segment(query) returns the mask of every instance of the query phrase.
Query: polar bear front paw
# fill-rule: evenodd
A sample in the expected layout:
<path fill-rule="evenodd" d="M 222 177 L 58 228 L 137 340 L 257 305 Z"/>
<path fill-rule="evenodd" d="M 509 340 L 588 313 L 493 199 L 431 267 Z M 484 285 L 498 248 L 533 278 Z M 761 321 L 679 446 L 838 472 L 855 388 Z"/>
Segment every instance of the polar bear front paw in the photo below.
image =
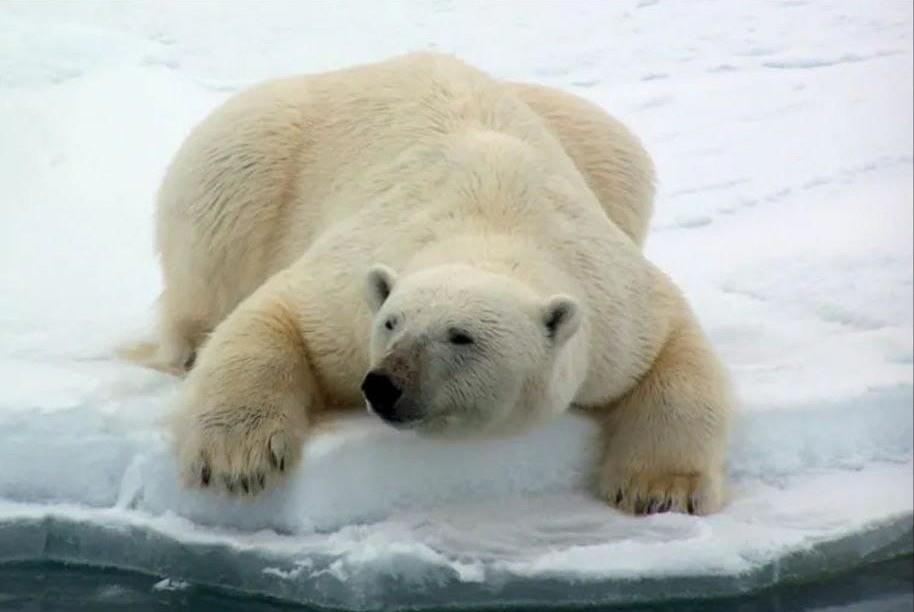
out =
<path fill-rule="evenodd" d="M 230 409 L 218 409 L 187 415 L 186 420 L 177 430 L 177 449 L 183 479 L 186 485 L 193 487 L 210 487 L 224 490 L 232 494 L 255 494 L 269 487 L 296 463 L 301 453 L 303 431 L 288 419 L 264 409 L 244 406 Z"/>
<path fill-rule="evenodd" d="M 641 515 L 670 512 L 704 515 L 716 512 L 723 505 L 723 476 L 703 473 L 662 473 L 658 474 L 644 473 L 615 474 L 611 472 L 603 475 L 600 484 L 600 491 L 611 505 L 629 514 Z"/>

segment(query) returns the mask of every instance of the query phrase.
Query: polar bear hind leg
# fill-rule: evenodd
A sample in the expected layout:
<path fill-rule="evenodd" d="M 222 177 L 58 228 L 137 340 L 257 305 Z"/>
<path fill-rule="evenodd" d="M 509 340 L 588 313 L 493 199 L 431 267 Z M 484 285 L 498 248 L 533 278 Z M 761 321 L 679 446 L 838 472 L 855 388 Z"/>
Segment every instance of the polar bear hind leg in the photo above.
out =
<path fill-rule="evenodd" d="M 511 83 L 513 91 L 544 120 L 548 127 L 559 140 L 597 198 L 609 218 L 639 246 L 643 247 L 648 231 L 653 209 L 654 189 L 654 173 L 652 161 L 638 138 L 623 124 L 592 102 L 570 93 L 537 84 Z"/>
<path fill-rule="evenodd" d="M 296 102 L 297 86 L 285 80 L 260 85 L 230 99 L 194 128 L 177 153 L 164 178 L 158 196 L 157 219 L 157 244 L 165 288 L 158 302 L 158 341 L 137 343 L 120 351 L 122 356 L 146 366 L 181 375 L 194 363 L 196 353 L 211 331 L 272 275 L 290 264 L 288 254 L 277 252 L 295 193 L 294 184 L 303 137 L 302 112 Z"/>

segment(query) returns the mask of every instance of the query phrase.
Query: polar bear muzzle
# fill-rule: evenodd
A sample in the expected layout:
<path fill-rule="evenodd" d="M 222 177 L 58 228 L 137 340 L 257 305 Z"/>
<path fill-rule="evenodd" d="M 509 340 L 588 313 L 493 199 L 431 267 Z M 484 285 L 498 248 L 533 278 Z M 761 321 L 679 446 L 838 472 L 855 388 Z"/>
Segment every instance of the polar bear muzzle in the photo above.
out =
<path fill-rule="evenodd" d="M 404 427 L 416 422 L 422 417 L 421 412 L 415 402 L 410 399 L 396 383 L 391 376 L 382 370 L 371 370 L 365 377 L 361 385 L 361 389 L 368 405 L 369 410 L 386 422 L 397 427 Z"/>

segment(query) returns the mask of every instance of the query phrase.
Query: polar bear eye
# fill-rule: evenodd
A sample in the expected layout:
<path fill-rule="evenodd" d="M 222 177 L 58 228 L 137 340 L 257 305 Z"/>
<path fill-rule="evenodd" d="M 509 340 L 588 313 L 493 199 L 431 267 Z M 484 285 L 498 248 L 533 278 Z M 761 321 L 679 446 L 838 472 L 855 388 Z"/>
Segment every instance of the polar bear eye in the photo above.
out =
<path fill-rule="evenodd" d="M 392 316 L 388 317 L 384 323 L 384 327 L 389 331 L 393 331 L 396 327 L 398 322 L 396 317 Z"/>
<path fill-rule="evenodd" d="M 448 333 L 448 339 L 451 344 L 460 345 L 466 345 L 473 344 L 474 342 L 473 338 L 463 331 L 455 329 L 451 329 Z"/>

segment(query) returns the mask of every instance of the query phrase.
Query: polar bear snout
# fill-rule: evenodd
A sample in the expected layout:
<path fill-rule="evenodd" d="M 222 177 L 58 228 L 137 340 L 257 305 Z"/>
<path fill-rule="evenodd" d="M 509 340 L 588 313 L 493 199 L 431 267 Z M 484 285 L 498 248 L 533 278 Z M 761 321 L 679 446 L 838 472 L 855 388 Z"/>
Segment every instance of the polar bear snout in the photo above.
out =
<path fill-rule="evenodd" d="M 361 386 L 363 394 L 373 410 L 382 417 L 391 413 L 398 400 L 402 397 L 402 389 L 393 382 L 389 375 L 382 371 L 378 370 L 373 370 L 366 375 Z"/>
<path fill-rule="evenodd" d="M 372 370 L 365 377 L 362 383 L 361 390 L 368 404 L 369 410 L 388 423 L 401 426 L 417 420 L 420 416 L 415 408 L 414 403 L 404 396 L 403 391 L 389 375 L 382 370 Z"/>

